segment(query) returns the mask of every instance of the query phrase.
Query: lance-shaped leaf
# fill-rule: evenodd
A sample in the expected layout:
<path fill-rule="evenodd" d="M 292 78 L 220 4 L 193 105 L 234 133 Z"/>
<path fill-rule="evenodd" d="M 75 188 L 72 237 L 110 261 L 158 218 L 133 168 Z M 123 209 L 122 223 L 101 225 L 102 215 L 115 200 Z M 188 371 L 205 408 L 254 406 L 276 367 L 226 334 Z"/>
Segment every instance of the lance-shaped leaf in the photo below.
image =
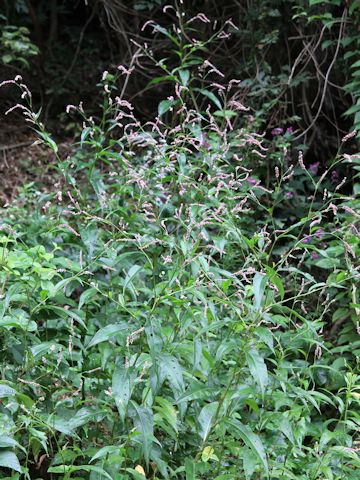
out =
<path fill-rule="evenodd" d="M 113 375 L 112 382 L 112 389 L 115 400 L 116 405 L 118 409 L 121 420 L 124 421 L 127 407 L 130 400 L 135 378 L 136 378 L 134 374 L 131 370 L 131 368 L 127 368 L 123 365 L 118 364 Z"/>
<path fill-rule="evenodd" d="M 260 438 L 246 425 L 242 424 L 239 420 L 235 419 L 231 419 L 226 422 L 233 428 L 238 435 L 249 448 L 255 453 L 263 467 L 268 478 L 269 473 L 268 464 L 266 455 L 264 447 Z"/>
<path fill-rule="evenodd" d="M 218 407 L 218 402 L 214 402 L 208 404 L 203 407 L 199 415 L 198 420 L 199 424 L 201 428 L 199 433 L 203 441 L 205 441 L 210 433 L 214 418 L 216 414 Z"/>
<path fill-rule="evenodd" d="M 133 401 L 131 401 L 131 405 L 133 409 L 132 415 L 134 420 L 134 425 L 136 429 L 141 435 L 140 440 L 145 461 L 147 465 L 149 464 L 150 452 L 152 443 L 154 439 L 153 430 L 153 413 L 151 409 L 147 407 L 139 406 Z"/>
<path fill-rule="evenodd" d="M 111 324 L 104 327 L 97 331 L 93 338 L 92 338 L 87 346 L 87 348 L 93 347 L 94 346 L 102 342 L 107 341 L 121 332 L 128 329 L 129 325 L 126 323 L 120 323 L 116 324 Z"/>
<path fill-rule="evenodd" d="M 263 397 L 264 397 L 266 387 L 268 383 L 268 373 L 266 365 L 263 358 L 262 358 L 259 353 L 256 349 L 252 349 L 245 353 L 246 361 L 249 368 L 251 374 L 256 382 L 259 386 Z"/>
<path fill-rule="evenodd" d="M 160 380 L 161 385 L 165 379 L 167 379 L 174 394 L 174 398 L 178 398 L 179 394 L 184 393 L 185 387 L 183 379 L 182 369 L 178 361 L 175 357 L 168 355 L 159 356 L 158 364 Z"/>

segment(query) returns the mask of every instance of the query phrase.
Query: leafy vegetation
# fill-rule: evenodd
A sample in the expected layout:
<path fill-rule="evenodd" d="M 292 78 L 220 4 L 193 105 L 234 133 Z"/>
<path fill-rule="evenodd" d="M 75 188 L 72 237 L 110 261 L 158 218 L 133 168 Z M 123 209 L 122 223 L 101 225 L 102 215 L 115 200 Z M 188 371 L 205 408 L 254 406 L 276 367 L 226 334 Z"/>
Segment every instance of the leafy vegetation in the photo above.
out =
<path fill-rule="evenodd" d="M 305 145 L 298 142 L 291 115 L 284 117 L 272 86 L 264 90 L 269 104 L 256 110 L 247 105 L 242 81 L 228 79 L 210 57 L 228 36 L 239 35 L 233 20 L 213 25 L 203 12 L 192 18 L 179 8 L 175 28 L 152 21 L 143 26 L 154 36 L 154 44 L 136 43 L 132 61 L 102 72 L 97 87 L 97 108 L 68 104 L 66 122 L 76 138 L 67 154 L 44 124 L 34 97 L 20 75 L 1 84 L 19 99 L 7 112 L 7 118 L 20 111 L 52 159 L 53 190 L 34 183 L 23 187 L 14 201 L 1 210 L 0 239 L 0 476 L 8 480 L 98 480 L 163 479 L 193 480 L 262 479 L 283 480 L 358 479 L 360 464 L 358 431 L 360 426 L 359 321 L 359 163 L 356 130 L 342 136 L 336 153 L 325 164 L 304 158 Z M 130 102 L 126 92 L 139 66 L 152 63 L 148 87 L 165 91 L 151 120 Z M 268 113 L 275 122 L 268 134 L 263 133 Z M 204 41 L 201 27 L 210 23 L 212 33 Z M 258 88 L 255 80 L 249 91 L 250 103 Z M 148 9 L 152 2 L 137 2 L 137 8 Z M 161 57 L 157 49 L 159 38 L 164 38 Z"/>

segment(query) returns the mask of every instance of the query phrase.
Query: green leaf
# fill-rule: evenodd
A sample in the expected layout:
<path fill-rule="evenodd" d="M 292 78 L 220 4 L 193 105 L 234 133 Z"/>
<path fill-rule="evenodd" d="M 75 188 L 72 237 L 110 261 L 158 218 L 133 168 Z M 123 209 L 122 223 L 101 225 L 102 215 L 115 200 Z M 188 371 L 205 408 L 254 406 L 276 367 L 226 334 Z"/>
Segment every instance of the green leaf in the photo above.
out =
<path fill-rule="evenodd" d="M 185 468 L 186 480 L 195 480 L 196 468 L 196 466 L 194 460 L 190 458 L 186 458 L 185 461 Z"/>
<path fill-rule="evenodd" d="M 188 85 L 189 77 L 190 79 L 190 74 L 189 70 L 184 70 L 182 69 L 178 71 L 179 75 L 181 80 L 182 86 L 186 87 Z"/>
<path fill-rule="evenodd" d="M 334 457 L 337 458 L 346 458 L 351 459 L 354 463 L 354 467 L 356 466 L 359 470 L 360 468 L 360 459 L 357 452 L 349 448 L 342 446 L 334 446 L 329 449 L 329 453 L 334 453 Z"/>
<path fill-rule="evenodd" d="M 61 318 L 65 318 L 69 317 L 78 322 L 86 331 L 87 329 L 86 325 L 83 320 L 80 316 L 80 315 L 69 309 L 66 309 L 62 307 L 60 307 L 56 305 L 45 305 L 42 307 L 38 309 L 41 310 L 49 310 L 58 313 Z"/>
<path fill-rule="evenodd" d="M 351 115 L 359 111 L 360 109 L 360 101 L 357 102 L 357 103 L 352 106 L 344 112 L 344 115 Z"/>
<path fill-rule="evenodd" d="M 213 115 L 215 116 L 215 117 L 228 119 L 233 118 L 237 116 L 237 114 L 235 111 L 227 109 L 223 109 L 225 110 L 219 110 L 215 111 Z"/>
<path fill-rule="evenodd" d="M 16 390 L 9 386 L 5 384 L 0 384 L 0 398 L 4 398 L 6 397 L 15 395 L 17 393 Z"/>
<path fill-rule="evenodd" d="M 151 446 L 154 438 L 153 431 L 153 414 L 151 409 L 147 407 L 138 406 L 134 401 L 130 401 L 134 411 L 134 424 L 136 429 L 141 435 L 141 445 L 145 461 L 148 467 Z"/>
<path fill-rule="evenodd" d="M 146 480 L 146 477 L 141 473 L 132 468 L 125 468 L 127 469 L 123 469 L 128 473 L 130 473 L 135 480 Z M 126 477 L 120 477 L 120 479 L 124 478 Z M 128 478 L 127 476 L 126 479 Z"/>
<path fill-rule="evenodd" d="M 158 112 L 159 116 L 161 116 L 163 115 L 172 108 L 174 107 L 174 106 L 177 102 L 177 100 L 164 100 L 160 102 L 158 108 Z"/>
<path fill-rule="evenodd" d="M 178 404 L 194 400 L 205 399 L 209 398 L 209 395 L 213 395 L 217 393 L 219 389 L 216 387 L 208 387 L 202 384 L 195 384 L 190 387 L 185 393 L 176 399 L 175 404 Z"/>
<path fill-rule="evenodd" d="M 236 431 L 245 444 L 256 454 L 262 465 L 268 478 L 269 472 L 267 459 L 264 447 L 258 435 L 254 434 L 254 432 L 248 426 L 243 424 L 236 419 L 231 419 L 226 422 L 233 427 Z"/>
<path fill-rule="evenodd" d="M 173 75 L 168 75 L 164 76 L 160 76 L 156 77 L 149 82 L 148 85 L 150 86 L 159 84 L 167 81 L 174 82 L 177 80 L 175 76 Z"/>
<path fill-rule="evenodd" d="M 86 465 L 81 465 L 77 466 L 73 465 L 59 465 L 48 468 L 48 473 L 70 474 L 74 472 L 84 471 L 87 472 L 94 472 L 100 474 L 99 480 L 104 477 L 110 480 L 114 479 L 102 468 L 98 466 Z"/>
<path fill-rule="evenodd" d="M 180 45 L 179 40 L 170 33 L 170 32 L 160 25 L 153 22 L 150 24 L 153 26 L 154 30 L 159 32 L 166 36 L 168 38 L 177 46 L 179 46 Z"/>
<path fill-rule="evenodd" d="M 353 0 L 350 5 L 349 10 L 349 14 L 352 15 L 356 9 L 360 9 L 360 0 Z"/>
<path fill-rule="evenodd" d="M 5 450 L 0 450 L 0 467 L 3 467 L 11 469 L 21 473 L 21 467 L 18 459 L 15 453 L 10 450 L 4 449 Z"/>
<path fill-rule="evenodd" d="M 214 460 L 219 461 L 218 457 L 214 454 L 214 448 L 210 446 L 206 446 L 203 450 L 201 456 L 202 461 L 204 462 L 208 462 L 210 459 Z"/>
<path fill-rule="evenodd" d="M 285 291 L 283 284 L 281 280 L 276 271 L 272 268 L 268 266 L 265 266 L 266 272 L 269 278 L 269 281 L 274 284 L 277 288 L 279 292 L 281 300 L 283 300 L 284 299 Z"/>
<path fill-rule="evenodd" d="M 112 390 L 116 405 L 118 409 L 121 420 L 124 421 L 127 408 L 129 401 L 131 397 L 132 390 L 136 376 L 132 373 L 130 373 L 130 368 L 126 368 L 125 365 L 118 363 L 115 369 L 112 380 Z"/>
<path fill-rule="evenodd" d="M 6 54 L 1 57 L 3 63 L 6 64 L 11 63 L 11 62 L 16 60 L 16 57 L 9 54 Z"/>
<path fill-rule="evenodd" d="M 30 350 L 34 358 L 40 357 L 50 352 L 50 348 L 52 347 L 54 348 L 53 352 L 58 352 L 61 347 L 62 349 L 62 345 L 59 344 L 54 342 L 49 341 L 47 342 L 43 342 L 39 344 L 35 345 L 30 348 Z"/>
<path fill-rule="evenodd" d="M 321 4 L 328 4 L 333 5 L 340 6 L 341 2 L 341 0 L 309 0 L 309 5 L 311 6 Z"/>
<path fill-rule="evenodd" d="M 204 89 L 194 88 L 194 91 L 196 91 L 200 93 L 210 99 L 216 106 L 219 110 L 222 110 L 223 107 L 221 103 L 217 97 L 210 91 L 206 89 Z"/>
<path fill-rule="evenodd" d="M 259 353 L 256 349 L 252 349 L 249 351 L 245 352 L 246 361 L 249 368 L 251 374 L 256 382 L 259 386 L 263 397 L 264 397 L 266 387 L 268 383 L 268 373 L 266 365 L 263 358 L 262 358 Z"/>
<path fill-rule="evenodd" d="M 45 421 L 49 426 L 60 432 L 68 435 L 72 435 L 74 430 L 79 427 L 87 423 L 94 418 L 98 412 L 91 410 L 87 408 L 82 408 L 76 412 L 70 411 L 66 411 L 61 415 L 49 415 Z"/>
<path fill-rule="evenodd" d="M 142 266 L 134 264 L 129 270 L 126 276 L 124 283 L 123 290 L 123 294 L 124 294 L 127 287 L 132 281 L 135 276 L 142 270 Z"/>
<path fill-rule="evenodd" d="M 54 151 L 54 153 L 57 153 L 58 151 L 58 147 L 55 141 L 51 139 L 50 135 L 48 133 L 44 132 L 37 131 L 37 133 L 39 136 L 50 149 Z"/>
<path fill-rule="evenodd" d="M 184 393 L 185 387 L 183 379 L 182 369 L 178 361 L 175 357 L 168 355 L 159 356 L 157 365 L 159 370 L 159 375 L 161 384 L 166 378 L 169 383 L 174 394 L 174 398 L 178 398 L 179 394 Z"/>
<path fill-rule="evenodd" d="M 253 282 L 253 286 L 255 301 L 255 308 L 259 311 L 262 304 L 262 302 L 264 293 L 268 278 L 266 275 L 257 272 L 254 277 Z"/>
<path fill-rule="evenodd" d="M 24 452 L 26 455 L 26 448 L 21 445 L 13 438 L 6 435 L 1 435 L 0 440 L 0 452 L 2 448 L 14 448 L 14 447 L 18 448 Z"/>
<path fill-rule="evenodd" d="M 94 454 L 90 460 L 90 463 L 98 459 L 113 453 L 119 454 L 121 450 L 122 445 L 112 445 L 110 446 L 106 446 L 101 448 Z"/>
<path fill-rule="evenodd" d="M 3 434 L 0 438 L 0 448 L 15 447 L 17 447 L 23 449 L 23 448 L 16 440 L 11 437 L 4 435 Z"/>
<path fill-rule="evenodd" d="M 107 341 L 115 336 L 121 332 L 129 329 L 129 325 L 125 323 L 120 323 L 118 324 L 111 324 L 104 327 L 97 331 L 93 338 L 91 339 L 86 348 L 90 348 L 100 343 Z"/>
<path fill-rule="evenodd" d="M 86 290 L 80 295 L 78 310 L 81 310 L 82 306 L 87 303 L 88 303 L 88 301 L 92 299 L 98 294 L 98 290 L 94 288 L 90 288 Z"/>
<path fill-rule="evenodd" d="M 162 397 L 156 397 L 155 399 L 156 403 L 160 406 L 154 406 L 154 410 L 156 410 L 167 422 L 174 430 L 177 434 L 178 432 L 177 421 L 177 412 L 173 405 L 166 399 Z"/>
<path fill-rule="evenodd" d="M 210 433 L 214 418 L 218 408 L 218 402 L 214 402 L 208 404 L 203 407 L 199 415 L 198 420 L 200 427 L 201 427 L 199 433 L 203 441 L 205 441 Z"/>

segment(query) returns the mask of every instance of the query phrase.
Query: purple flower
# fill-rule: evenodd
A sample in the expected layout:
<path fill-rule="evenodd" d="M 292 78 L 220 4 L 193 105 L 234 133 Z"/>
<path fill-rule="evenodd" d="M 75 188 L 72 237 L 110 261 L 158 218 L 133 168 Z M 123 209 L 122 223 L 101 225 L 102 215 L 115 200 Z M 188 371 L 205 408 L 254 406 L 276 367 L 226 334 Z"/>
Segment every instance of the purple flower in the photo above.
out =
<path fill-rule="evenodd" d="M 320 163 L 321 162 L 316 162 L 314 163 L 309 165 L 308 170 L 309 170 L 311 174 L 315 175 L 317 174 Z"/>
<path fill-rule="evenodd" d="M 294 197 L 294 193 L 291 191 L 285 193 L 285 197 L 288 199 L 290 199 Z"/>
<path fill-rule="evenodd" d="M 249 177 L 245 180 L 248 180 L 246 181 L 252 185 L 256 185 L 258 182 L 255 178 L 251 177 Z"/>
<path fill-rule="evenodd" d="M 201 133 L 200 138 L 200 146 L 207 150 L 211 149 L 210 148 L 210 145 L 207 140 L 207 138 L 205 134 Z"/>
<path fill-rule="evenodd" d="M 311 254 L 311 259 L 315 260 L 321 257 L 319 255 L 318 253 L 313 251 Z"/>
<path fill-rule="evenodd" d="M 315 236 L 320 239 L 322 238 L 324 234 L 324 230 L 322 229 L 317 229 L 315 233 Z"/>
<path fill-rule="evenodd" d="M 271 132 L 272 135 L 275 136 L 282 135 L 284 133 L 284 129 L 281 127 L 276 127 L 278 128 L 274 128 Z"/>
<path fill-rule="evenodd" d="M 334 184 L 338 184 L 340 179 L 338 171 L 334 170 L 333 172 L 332 170 L 331 178 L 331 182 Z"/>
<path fill-rule="evenodd" d="M 312 239 L 312 236 L 310 235 L 305 235 L 302 240 L 305 243 L 310 243 Z"/>
<path fill-rule="evenodd" d="M 286 134 L 291 135 L 292 135 L 294 131 L 293 128 L 294 127 L 288 127 L 286 130 Z"/>

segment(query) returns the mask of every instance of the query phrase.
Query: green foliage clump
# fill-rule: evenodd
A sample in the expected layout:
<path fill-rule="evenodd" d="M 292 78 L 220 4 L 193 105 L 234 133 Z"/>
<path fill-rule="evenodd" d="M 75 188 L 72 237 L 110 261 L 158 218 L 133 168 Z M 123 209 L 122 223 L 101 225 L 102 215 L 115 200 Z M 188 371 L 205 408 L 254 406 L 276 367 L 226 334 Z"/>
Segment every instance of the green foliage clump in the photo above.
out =
<path fill-rule="evenodd" d="M 25 27 L 19 27 L 7 25 L 5 26 L 1 26 L 0 46 L 1 62 L 5 65 L 16 63 L 29 68 L 29 57 L 38 55 L 39 51 L 38 47 L 33 43 L 31 41 L 29 37 L 29 30 Z"/>

